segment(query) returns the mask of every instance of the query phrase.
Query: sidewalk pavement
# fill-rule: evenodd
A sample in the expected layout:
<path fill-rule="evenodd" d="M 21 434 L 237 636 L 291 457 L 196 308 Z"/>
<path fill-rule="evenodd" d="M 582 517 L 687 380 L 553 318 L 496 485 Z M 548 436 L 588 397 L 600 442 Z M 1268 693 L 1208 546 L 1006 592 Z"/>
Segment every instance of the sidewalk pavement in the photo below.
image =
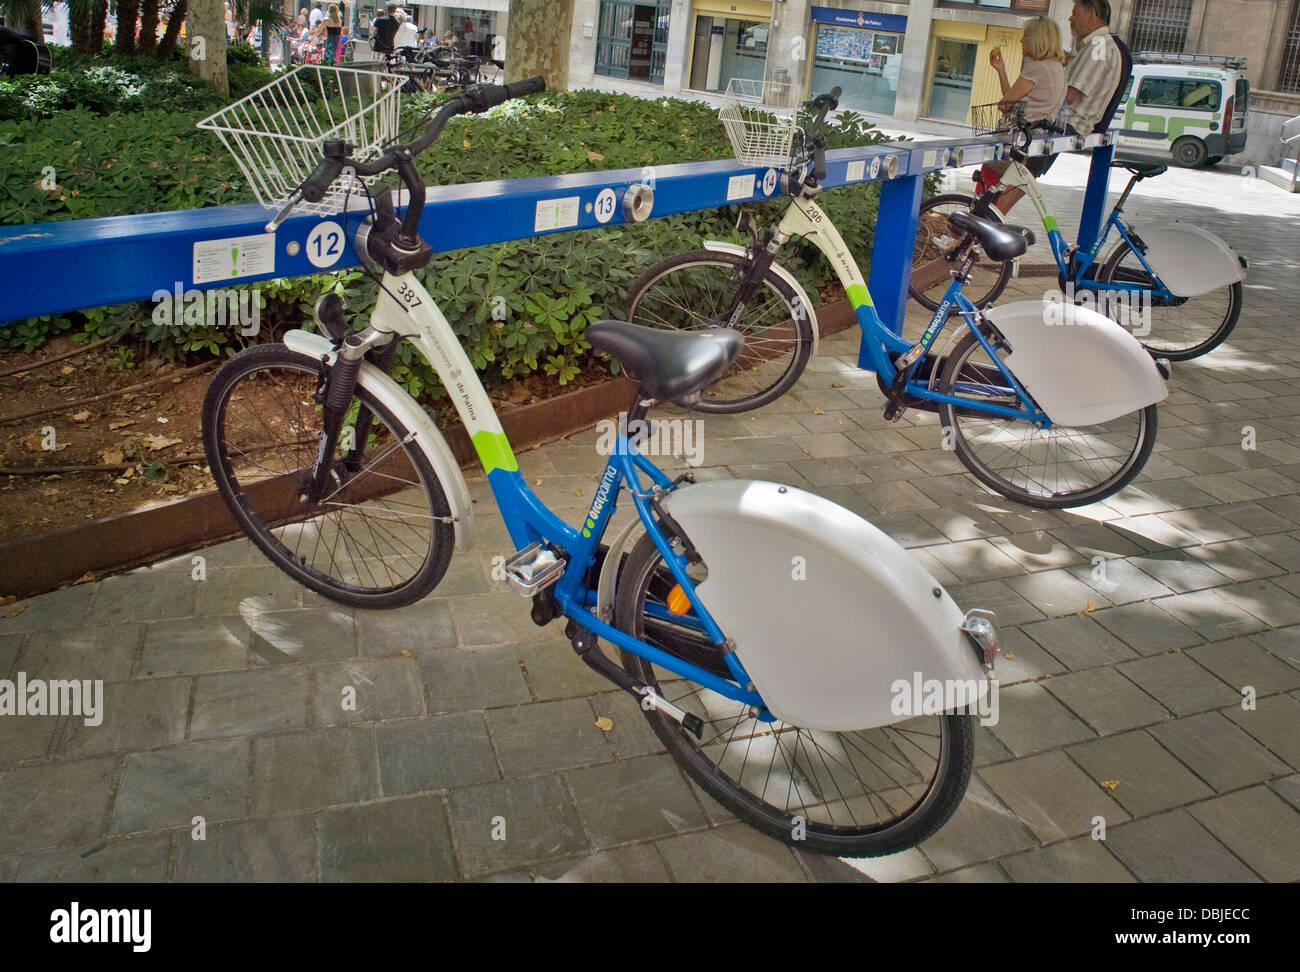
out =
<path fill-rule="evenodd" d="M 886 424 L 874 377 L 857 371 L 855 331 L 832 336 L 793 393 L 753 414 L 705 418 L 704 475 L 767 478 L 814 490 L 858 512 L 899 540 L 963 606 L 995 609 L 1003 636 L 1001 721 L 977 732 L 976 771 L 963 804 L 943 830 L 914 850 L 850 864 L 790 850 L 737 822 L 692 784 L 662 750 L 632 701 L 586 670 L 562 637 L 561 624 L 535 628 L 522 599 L 491 578 L 492 556 L 506 552 L 506 535 L 481 475 L 470 481 L 481 534 L 475 550 L 457 554 L 442 585 L 424 602 L 392 613 L 350 610 L 303 591 L 241 540 L 205 549 L 205 580 L 195 580 L 191 555 L 31 599 L 25 612 L 0 622 L 0 678 L 104 678 L 106 719 L 93 730 L 74 717 L 6 717 L 0 727 L 0 881 L 135 880 L 1132 881 L 1296 881 L 1300 875 L 1300 339 L 1295 330 L 1300 232 L 1295 198 L 1225 172 L 1176 172 L 1144 186 L 1128 209 L 1134 221 L 1175 216 L 1210 227 L 1253 261 L 1240 325 L 1228 343 L 1201 360 L 1176 365 L 1153 456 L 1136 483 L 1105 502 L 1072 511 L 1033 511 L 986 492 L 941 445 L 935 416 L 919 412 Z M 592 430 L 520 455 L 521 467 L 541 497 L 575 520 L 587 507 L 601 463 Z M 1065 158 L 1048 174 L 1048 193 L 1068 236 L 1082 201 L 1082 160 Z M 1052 279 L 1024 276 L 1003 300 L 1037 298 Z M 340 691 L 357 687 L 358 710 L 341 711 Z M 1106 558 L 1110 583 L 1093 579 L 1096 558 Z M 490 839 L 495 817 L 506 820 L 507 840 Z M 1244 427 L 1255 429 L 1256 450 L 1242 449 Z M 1105 840 L 1091 839 L 1098 816 L 1105 819 Z M 910 333 L 924 323 L 913 307 Z"/>

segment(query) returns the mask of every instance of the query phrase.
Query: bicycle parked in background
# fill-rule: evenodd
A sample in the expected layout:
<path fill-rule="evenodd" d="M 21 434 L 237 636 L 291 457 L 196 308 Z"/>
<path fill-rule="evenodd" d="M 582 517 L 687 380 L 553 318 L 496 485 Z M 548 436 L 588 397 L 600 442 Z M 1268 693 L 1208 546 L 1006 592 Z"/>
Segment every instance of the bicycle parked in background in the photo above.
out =
<path fill-rule="evenodd" d="M 1046 232 L 1058 270 L 1059 288 L 1094 300 L 1134 334 L 1151 353 L 1173 360 L 1187 360 L 1210 352 L 1232 333 L 1241 311 L 1246 261 L 1215 235 L 1191 224 L 1180 222 L 1156 224 L 1139 230 L 1123 218 L 1124 206 L 1137 182 L 1163 174 L 1168 166 L 1154 162 L 1114 161 L 1110 165 L 1130 171 L 1130 180 L 1107 217 L 1095 242 L 1086 251 L 1067 242 L 1035 176 L 1019 161 L 1012 161 L 1002 174 L 986 165 L 975 174 L 974 194 L 945 193 L 922 203 L 908 293 L 927 309 L 937 310 L 946 291 L 949 266 L 967 241 L 950 228 L 948 217 L 958 211 L 1000 224 L 1004 218 L 995 204 L 1005 188 L 1021 188 L 1034 206 Z M 1014 261 L 981 252 L 972 274 L 971 301 L 982 308 L 994 303 L 1013 275 Z M 1098 257 L 1113 230 L 1119 237 L 1107 255 Z"/>
<path fill-rule="evenodd" d="M 839 88 L 802 106 L 809 121 L 799 128 L 792 93 L 761 82 L 731 83 L 739 93 L 721 110 L 739 160 L 748 165 L 781 165 L 780 189 L 792 198 L 779 223 L 760 235 L 743 213 L 741 222 L 753 235 L 749 247 L 710 241 L 704 249 L 672 257 L 645 271 L 628 301 L 628 320 L 673 331 L 726 326 L 743 332 L 747 347 L 735 366 L 696 407 L 708 412 L 733 413 L 761 407 L 794 386 L 817 348 L 816 312 L 794 276 L 774 261 L 782 246 L 799 235 L 823 251 L 852 303 L 863 334 L 862 349 L 886 399 L 885 417 L 896 420 L 910 407 L 938 412 L 946 442 L 975 477 L 1002 495 L 1028 505 L 1049 508 L 1073 507 L 1102 499 L 1123 487 L 1141 470 L 1155 443 L 1158 403 L 1168 395 L 1161 372 L 1136 341 L 1117 324 L 1086 308 L 1071 308 L 1070 327 L 1048 327 L 1042 302 L 1025 302 L 980 311 L 964 294 L 981 252 L 1007 262 L 1025 253 L 1033 234 L 964 213 L 953 214 L 948 227 L 957 246 L 945 253 L 948 283 L 938 310 L 917 342 L 908 341 L 885 326 L 875 311 L 864 277 L 835 226 L 816 202 L 825 174 L 824 122 L 839 97 Z M 941 353 L 935 351 L 950 312 L 963 320 Z M 790 154 L 796 127 L 801 146 Z M 1023 131 L 1014 137 L 1027 145 Z"/>

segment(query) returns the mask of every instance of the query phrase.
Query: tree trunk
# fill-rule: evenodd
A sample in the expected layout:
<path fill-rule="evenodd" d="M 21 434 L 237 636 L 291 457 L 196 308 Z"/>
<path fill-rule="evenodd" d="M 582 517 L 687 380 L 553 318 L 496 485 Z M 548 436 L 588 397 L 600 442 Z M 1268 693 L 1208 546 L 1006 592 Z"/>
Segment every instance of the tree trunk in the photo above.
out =
<path fill-rule="evenodd" d="M 187 0 L 177 0 L 170 13 L 166 29 L 157 49 L 157 60 L 162 61 L 168 59 L 176 47 L 179 37 L 180 28 L 185 18 L 187 7 Z"/>
<path fill-rule="evenodd" d="M 567 90 L 573 5 L 569 3 L 555 3 L 550 0 L 510 0 L 506 44 L 506 81 L 511 82 L 539 75 L 544 76 L 548 88 Z"/>
<path fill-rule="evenodd" d="M 117 53 L 123 55 L 131 55 L 135 53 L 135 39 L 139 10 L 139 0 L 119 0 L 117 8 L 117 29 L 115 47 Z"/>
<path fill-rule="evenodd" d="M 91 22 L 90 35 L 87 39 L 88 53 L 98 54 L 103 50 L 108 6 L 107 0 L 99 0 L 94 4 Z"/>
<path fill-rule="evenodd" d="M 79 54 L 92 54 L 97 52 L 102 44 L 102 31 L 98 38 L 94 37 L 93 30 L 95 11 L 91 3 L 70 4 L 69 28 L 72 51 Z"/>
<path fill-rule="evenodd" d="M 211 84 L 224 96 L 229 96 L 229 87 L 226 60 L 227 45 L 224 10 L 224 0 L 191 0 L 188 8 L 190 71 Z"/>
<path fill-rule="evenodd" d="M 142 0 L 140 11 L 140 34 L 138 44 L 138 52 L 143 55 L 154 55 L 157 43 L 157 31 L 159 23 L 159 0 Z"/>

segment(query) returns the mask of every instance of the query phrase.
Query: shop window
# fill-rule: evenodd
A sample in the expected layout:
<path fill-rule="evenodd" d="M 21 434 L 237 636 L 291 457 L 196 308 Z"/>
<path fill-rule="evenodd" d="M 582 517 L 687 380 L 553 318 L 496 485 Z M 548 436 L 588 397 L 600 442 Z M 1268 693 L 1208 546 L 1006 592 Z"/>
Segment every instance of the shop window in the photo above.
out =
<path fill-rule="evenodd" d="M 671 9 L 671 0 L 648 3 L 615 2 L 602 0 L 598 20 L 595 74 L 659 84 L 663 84 L 668 32 Z"/>

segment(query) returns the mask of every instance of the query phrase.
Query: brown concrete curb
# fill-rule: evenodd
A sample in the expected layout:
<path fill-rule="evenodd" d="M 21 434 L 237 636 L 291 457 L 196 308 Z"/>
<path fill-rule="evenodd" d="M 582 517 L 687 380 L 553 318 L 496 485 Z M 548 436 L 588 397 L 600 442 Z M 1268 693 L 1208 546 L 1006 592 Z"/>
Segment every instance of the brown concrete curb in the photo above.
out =
<path fill-rule="evenodd" d="M 218 493 L 211 492 L 34 536 L 0 543 L 0 595 L 26 597 L 56 589 L 92 572 L 96 577 L 142 565 L 238 535 L 239 529 Z M 502 424 L 516 452 L 587 429 L 600 420 L 628 407 L 635 386 L 621 377 L 500 413 Z M 843 300 L 818 309 L 821 336 L 839 331 L 856 321 L 849 301 Z M 478 460 L 463 426 L 446 431 L 447 441 L 462 466 Z M 266 483 L 267 488 L 275 488 L 277 480 Z"/>

